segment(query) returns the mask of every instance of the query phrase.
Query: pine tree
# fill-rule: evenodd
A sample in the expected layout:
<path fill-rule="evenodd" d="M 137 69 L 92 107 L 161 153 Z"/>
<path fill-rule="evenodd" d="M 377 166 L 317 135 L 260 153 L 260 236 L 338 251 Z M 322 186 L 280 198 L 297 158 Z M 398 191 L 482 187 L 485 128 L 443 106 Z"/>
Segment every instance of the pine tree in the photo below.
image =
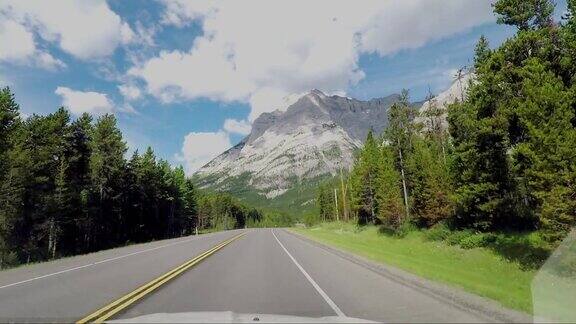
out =
<path fill-rule="evenodd" d="M 494 11 L 498 16 L 498 23 L 511 25 L 516 27 L 521 30 L 527 30 L 531 28 L 540 28 L 550 26 L 551 22 L 551 17 L 554 11 L 554 5 L 548 0 L 498 0 L 494 5 Z"/>
<path fill-rule="evenodd" d="M 65 230 L 68 229 L 72 221 L 73 214 L 72 213 L 73 209 L 70 186 L 67 174 L 67 161 L 64 159 L 60 159 L 60 162 L 55 180 L 55 186 L 53 194 L 50 198 L 48 212 L 48 218 L 46 223 L 48 234 L 48 240 L 47 253 L 49 258 L 54 259 L 56 256 L 60 241 L 60 237 Z"/>
<path fill-rule="evenodd" d="M 413 122 L 415 113 L 410 106 L 408 91 L 403 90 L 400 100 L 392 105 L 388 112 L 388 117 L 389 125 L 385 132 L 385 138 L 393 149 L 398 170 L 400 170 L 402 185 L 406 215 L 406 218 L 410 218 L 409 213 L 410 209 L 409 202 L 409 194 L 408 190 L 409 186 L 406 171 L 405 161 L 407 157 L 411 152 L 412 148 L 412 140 L 415 133 L 415 126 Z"/>
<path fill-rule="evenodd" d="M 336 213 L 335 208 L 335 203 L 334 199 L 333 190 L 329 182 L 324 182 L 319 185 L 318 189 L 317 198 L 317 203 L 319 210 L 319 216 L 322 221 L 334 220 L 336 219 L 335 214 Z"/>
<path fill-rule="evenodd" d="M 183 201 L 184 205 L 183 212 L 183 216 L 185 221 L 183 231 L 184 234 L 197 233 L 198 223 L 198 213 L 197 192 L 192 180 L 190 179 L 186 179 L 184 184 L 183 191 Z M 259 221 L 261 217 L 255 216 L 257 217 L 252 217 L 254 221 Z"/>
<path fill-rule="evenodd" d="M 477 68 L 488 59 L 491 53 L 491 52 L 488 41 L 484 35 L 482 35 L 476 45 L 475 50 L 474 62 L 475 68 Z"/>
<path fill-rule="evenodd" d="M 5 178 L 8 167 L 8 160 L 7 154 L 13 144 L 11 138 L 19 122 L 19 106 L 16 102 L 13 94 L 8 87 L 7 87 L 0 90 L 0 181 Z"/>
<path fill-rule="evenodd" d="M 404 221 L 406 214 L 405 207 L 402 196 L 402 186 L 401 177 L 396 167 L 394 151 L 391 146 L 383 146 L 380 150 L 377 172 L 376 199 L 378 207 L 378 217 L 384 225 L 393 229 L 398 229 Z"/>
<path fill-rule="evenodd" d="M 69 136 L 66 140 L 66 150 L 65 155 L 68 162 L 66 175 L 70 185 L 70 191 L 71 207 L 70 214 L 74 215 L 73 219 L 65 225 L 67 227 L 62 231 L 61 246 L 66 249 L 65 254 L 74 254 L 85 250 L 88 233 L 89 223 L 89 211 L 88 200 L 91 188 L 90 169 L 90 162 L 91 152 L 90 143 L 93 130 L 92 122 L 92 118 L 89 114 L 85 113 L 71 124 Z"/>
<path fill-rule="evenodd" d="M 525 188 L 527 208 L 533 210 L 552 239 L 559 239 L 576 224 L 576 189 L 574 185 L 576 178 L 576 129 L 572 123 L 575 116 L 574 107 L 576 100 L 570 90 L 566 88 L 562 81 L 537 60 L 532 58 L 521 71 L 522 80 L 521 91 L 522 95 L 517 97 L 516 112 L 520 121 L 519 126 L 522 130 L 523 138 L 515 147 L 513 153 L 516 175 L 521 187 Z"/>
<path fill-rule="evenodd" d="M 107 114 L 101 117 L 96 121 L 90 145 L 92 153 L 90 160 L 90 168 L 92 187 L 90 215 L 92 227 L 89 242 L 90 249 L 98 249 L 111 246 L 116 243 L 118 236 L 110 238 L 110 233 L 118 234 L 119 221 L 122 216 L 121 205 L 122 194 L 121 189 L 121 181 L 126 168 L 125 164 L 124 155 L 127 149 L 121 133 L 116 124 L 115 116 Z"/>
<path fill-rule="evenodd" d="M 379 159 L 380 157 L 380 150 L 372 131 L 369 131 L 364 146 L 359 155 L 352 171 L 351 182 L 351 202 L 358 215 L 358 222 L 361 224 L 375 223 L 377 220 L 378 208 L 376 196 Z"/>
<path fill-rule="evenodd" d="M 449 168 L 442 148 L 440 144 L 432 138 L 414 138 L 414 150 L 406 164 L 408 169 L 411 181 L 411 190 L 412 204 L 414 215 L 414 220 L 418 225 L 427 227 L 432 226 L 440 221 L 447 219 L 452 215 L 453 209 L 450 197 L 452 193 L 451 188 Z"/>
<path fill-rule="evenodd" d="M 19 107 L 15 100 L 13 93 L 6 87 L 0 91 L 0 269 L 17 263 L 18 257 L 14 251 L 14 247 L 17 243 L 13 240 L 14 228 L 16 222 L 19 216 L 19 207 L 21 203 L 23 189 L 24 177 L 19 171 L 25 171 L 16 167 L 18 163 L 23 157 L 17 152 L 13 150 L 18 137 L 22 132 L 19 117 Z"/>

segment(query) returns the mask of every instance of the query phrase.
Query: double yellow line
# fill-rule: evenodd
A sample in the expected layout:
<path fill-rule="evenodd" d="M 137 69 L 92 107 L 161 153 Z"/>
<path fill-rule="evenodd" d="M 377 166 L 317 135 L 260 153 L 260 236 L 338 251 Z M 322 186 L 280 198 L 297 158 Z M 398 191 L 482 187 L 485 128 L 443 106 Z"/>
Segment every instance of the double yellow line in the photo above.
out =
<path fill-rule="evenodd" d="M 87 316 L 76 322 L 78 323 L 86 323 L 88 322 L 101 323 L 108 319 L 148 294 L 192 267 L 240 237 L 247 233 L 242 233 L 215 246 L 207 251 L 197 256 L 174 269 L 147 283 L 128 294 L 101 308 Z"/>

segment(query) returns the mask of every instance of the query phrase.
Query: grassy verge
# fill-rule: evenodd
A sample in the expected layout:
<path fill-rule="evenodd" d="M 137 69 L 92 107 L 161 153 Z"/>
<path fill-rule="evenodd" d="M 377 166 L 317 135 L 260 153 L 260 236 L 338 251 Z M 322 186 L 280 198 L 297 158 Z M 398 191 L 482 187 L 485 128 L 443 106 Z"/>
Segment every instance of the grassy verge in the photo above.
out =
<path fill-rule="evenodd" d="M 355 225 L 343 223 L 325 223 L 309 228 L 295 228 L 291 230 L 316 240 L 376 261 L 397 267 L 426 278 L 462 288 L 467 291 L 499 301 L 505 306 L 532 314 L 531 282 L 537 271 L 517 260 L 488 247 L 476 247 L 466 249 L 443 240 L 433 241 L 426 237 L 426 233 L 421 231 L 411 231 L 403 237 L 397 237 L 383 234 L 375 227 L 367 227 L 359 228 Z"/>

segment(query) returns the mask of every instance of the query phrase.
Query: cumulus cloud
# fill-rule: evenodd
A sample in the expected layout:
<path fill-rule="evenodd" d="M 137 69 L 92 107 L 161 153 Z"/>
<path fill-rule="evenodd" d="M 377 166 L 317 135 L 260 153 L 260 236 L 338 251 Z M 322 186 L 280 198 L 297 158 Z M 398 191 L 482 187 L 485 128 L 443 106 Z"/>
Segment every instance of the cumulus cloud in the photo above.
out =
<path fill-rule="evenodd" d="M 249 119 L 253 120 L 262 112 L 274 110 L 288 97 L 315 88 L 331 93 L 345 91 L 360 81 L 365 75 L 358 65 L 360 54 L 371 53 L 384 56 L 406 49 L 415 48 L 493 20 L 491 1 L 433 0 L 367 0 L 350 2 L 326 0 L 310 1 L 282 1 L 252 0 L 248 1 L 170 1 L 166 5 L 162 23 L 180 27 L 197 21 L 202 27 L 203 35 L 197 38 L 189 51 L 166 51 L 132 68 L 129 74 L 146 82 L 149 93 L 165 102 L 206 98 L 218 101 L 237 101 L 250 103 L 252 108 Z"/>
<path fill-rule="evenodd" d="M 251 108 L 248 118 L 252 123 L 261 113 L 277 110 L 284 111 L 306 93 L 298 93 L 290 94 L 286 91 L 270 87 L 263 87 L 251 94 L 249 101 Z"/>
<path fill-rule="evenodd" d="M 30 65 L 37 66 L 49 70 L 55 70 L 66 66 L 63 62 L 53 57 L 48 53 L 38 49 L 35 43 L 34 38 L 32 33 L 26 29 L 24 25 L 14 21 L 3 19 L 4 18 L 0 13 L 0 39 L 2 39 L 4 46 L 0 46 L 0 61 L 9 62 L 17 64 Z"/>
<path fill-rule="evenodd" d="M 251 130 L 251 125 L 248 121 L 244 120 L 226 119 L 223 125 L 223 129 L 227 132 L 233 134 L 246 135 L 250 134 Z"/>
<path fill-rule="evenodd" d="M 51 1 L 16 0 L 0 0 L 1 19 L 12 21 L 27 27 L 28 32 L 35 31 L 40 38 L 58 45 L 61 49 L 78 58 L 85 60 L 104 57 L 111 54 L 119 44 L 132 42 L 136 37 L 127 22 L 123 22 L 119 16 L 109 8 L 107 2 L 103 0 L 91 1 L 77 1 L 73 0 Z M 22 43 L 18 39 L 15 43 Z"/>
<path fill-rule="evenodd" d="M 0 20 L 0 37 L 3 41 L 4 46 L 0 47 L 0 60 L 19 60 L 31 56 L 36 50 L 32 34 L 26 30 L 23 26 L 15 22 L 11 21 Z M 10 47 L 5 45 L 10 44 Z"/>
<path fill-rule="evenodd" d="M 177 160 L 184 162 L 187 174 L 191 174 L 210 161 L 224 151 L 231 147 L 231 143 L 228 134 L 222 131 L 216 132 L 191 132 L 185 136 L 182 148 L 181 154 L 176 156 Z"/>
<path fill-rule="evenodd" d="M 122 95 L 127 101 L 132 101 L 136 100 L 140 98 L 142 94 L 140 89 L 136 86 L 132 85 L 119 85 L 118 88 L 119 91 Z"/>
<path fill-rule="evenodd" d="M 88 92 L 78 91 L 65 87 L 58 87 L 55 91 L 56 94 L 62 97 L 62 105 L 68 108 L 73 115 L 80 115 L 85 112 L 96 115 L 100 115 L 113 112 L 114 108 L 114 104 L 105 94 L 97 92 Z"/>

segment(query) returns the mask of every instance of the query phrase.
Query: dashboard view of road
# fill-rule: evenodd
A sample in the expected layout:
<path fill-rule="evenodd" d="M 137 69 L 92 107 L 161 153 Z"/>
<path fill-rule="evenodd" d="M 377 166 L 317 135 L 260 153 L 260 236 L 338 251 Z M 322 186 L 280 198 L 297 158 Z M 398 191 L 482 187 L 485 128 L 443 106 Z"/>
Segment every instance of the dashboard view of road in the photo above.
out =
<path fill-rule="evenodd" d="M 576 323 L 576 0 L 96 0 L 84 1 L 0 0 L 0 323 L 57 322 L 69 323 L 246 322 L 280 323 L 351 322 L 448 323 Z"/>
<path fill-rule="evenodd" d="M 360 260 L 344 256 L 283 229 L 256 229 L 232 231 L 157 242 L 112 250 L 4 272 L 0 276 L 0 321 L 71 321 L 186 322 L 228 322 L 238 319 L 248 322 L 258 321 L 343 322 L 375 321 L 382 322 L 473 322 L 525 320 L 520 314 L 499 309 L 495 305 L 475 299 L 471 296 L 441 288 L 406 274 L 392 273 Z"/>

